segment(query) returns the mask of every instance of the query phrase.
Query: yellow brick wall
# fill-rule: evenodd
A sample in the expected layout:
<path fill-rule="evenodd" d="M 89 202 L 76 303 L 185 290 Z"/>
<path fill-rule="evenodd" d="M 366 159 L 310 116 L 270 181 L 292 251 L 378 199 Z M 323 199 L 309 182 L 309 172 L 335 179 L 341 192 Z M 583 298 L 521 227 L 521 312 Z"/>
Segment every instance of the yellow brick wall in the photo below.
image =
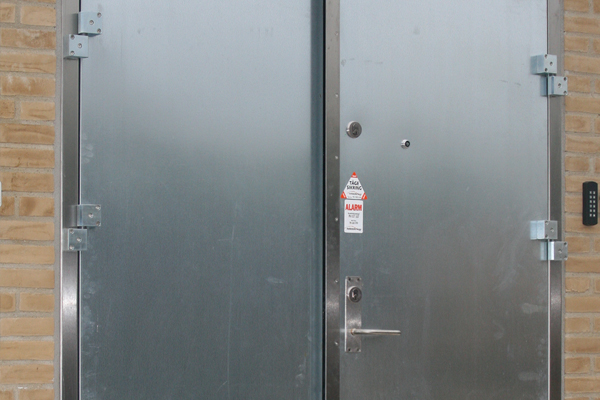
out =
<path fill-rule="evenodd" d="M 582 182 L 589 180 L 600 181 L 600 0 L 565 0 L 565 69 L 569 79 L 570 94 L 566 99 L 565 189 L 566 234 L 570 253 L 566 266 L 565 291 L 565 398 L 581 400 L 586 399 L 595 400 L 600 397 L 600 226 L 586 227 L 581 223 L 582 201 Z"/>
<path fill-rule="evenodd" d="M 58 227 L 55 182 L 55 140 L 57 136 L 56 113 L 57 34 L 56 29 L 57 13 L 55 0 L 0 0 L 0 180 L 2 184 L 2 205 L 0 209 L 0 400 L 49 400 L 55 398 L 55 283 L 57 259 L 55 227 Z"/>

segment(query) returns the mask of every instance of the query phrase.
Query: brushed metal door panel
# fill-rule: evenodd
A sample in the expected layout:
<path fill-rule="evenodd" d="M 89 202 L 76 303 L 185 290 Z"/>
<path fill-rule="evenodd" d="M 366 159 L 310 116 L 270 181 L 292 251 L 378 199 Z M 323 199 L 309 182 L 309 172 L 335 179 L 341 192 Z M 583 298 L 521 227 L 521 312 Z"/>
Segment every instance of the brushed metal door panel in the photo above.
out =
<path fill-rule="evenodd" d="M 508 0 L 489 2 L 428 0 L 416 2 L 346 0 L 341 3 L 341 161 L 340 194 L 352 173 L 356 172 L 368 197 L 364 202 L 364 234 L 341 233 L 341 276 L 359 276 L 363 278 L 362 328 L 401 329 L 402 336 L 362 337 L 362 353 L 341 353 L 341 399 L 542 399 L 548 396 L 548 263 L 540 260 L 540 243 L 529 240 L 529 221 L 548 218 L 547 123 L 547 100 L 540 93 L 542 78 L 530 73 L 530 56 L 547 52 L 546 2 Z M 362 136 L 353 140 L 343 131 L 350 120 L 362 124 Z M 411 140 L 410 149 L 400 147 L 403 139 Z"/>
<path fill-rule="evenodd" d="M 81 61 L 81 202 L 103 205 L 102 227 L 89 231 L 89 250 L 81 254 L 81 399 L 316 399 L 321 397 L 321 354 L 322 242 L 320 206 L 322 181 L 320 164 L 321 132 L 321 43 L 315 35 L 322 11 L 310 1 L 165 1 L 82 1 L 82 9 L 103 12 L 103 34 L 90 39 L 90 57 Z"/>

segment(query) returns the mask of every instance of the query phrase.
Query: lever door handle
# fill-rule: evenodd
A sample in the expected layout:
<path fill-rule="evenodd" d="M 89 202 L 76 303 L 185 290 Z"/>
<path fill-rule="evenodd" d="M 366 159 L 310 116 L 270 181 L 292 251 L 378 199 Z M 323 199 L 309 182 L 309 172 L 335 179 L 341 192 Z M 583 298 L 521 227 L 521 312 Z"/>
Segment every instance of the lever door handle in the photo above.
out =
<path fill-rule="evenodd" d="M 397 330 L 392 330 L 370 329 L 364 329 L 354 328 L 349 331 L 353 335 L 378 336 L 379 335 L 401 335 L 401 331 Z"/>

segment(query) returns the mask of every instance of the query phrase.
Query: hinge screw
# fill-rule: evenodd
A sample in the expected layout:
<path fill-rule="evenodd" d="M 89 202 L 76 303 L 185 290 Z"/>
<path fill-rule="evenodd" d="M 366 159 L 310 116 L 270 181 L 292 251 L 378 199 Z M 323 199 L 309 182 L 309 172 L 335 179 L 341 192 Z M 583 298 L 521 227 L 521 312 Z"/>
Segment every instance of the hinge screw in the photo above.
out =
<path fill-rule="evenodd" d="M 70 55 L 72 56 L 76 53 L 74 51 L 70 51 Z"/>
<path fill-rule="evenodd" d="M 89 23 L 90 25 L 94 25 L 94 21 L 92 20 L 90 20 Z"/>
<path fill-rule="evenodd" d="M 101 18 L 102 16 L 103 15 L 99 12 L 97 15 L 98 18 Z"/>
<path fill-rule="evenodd" d="M 70 35 L 70 39 L 73 40 L 75 39 L 75 36 L 74 35 Z"/>
<path fill-rule="evenodd" d="M 77 242 L 81 242 L 81 238 L 77 238 L 76 240 Z"/>
<path fill-rule="evenodd" d="M 74 250 L 74 246 L 70 246 L 70 248 L 69 246 L 70 250 Z"/>
<path fill-rule="evenodd" d="M 78 45 L 78 48 L 82 48 L 82 44 L 80 42 Z"/>
<path fill-rule="evenodd" d="M 99 34 L 103 31 L 100 29 L 98 29 L 97 32 Z"/>

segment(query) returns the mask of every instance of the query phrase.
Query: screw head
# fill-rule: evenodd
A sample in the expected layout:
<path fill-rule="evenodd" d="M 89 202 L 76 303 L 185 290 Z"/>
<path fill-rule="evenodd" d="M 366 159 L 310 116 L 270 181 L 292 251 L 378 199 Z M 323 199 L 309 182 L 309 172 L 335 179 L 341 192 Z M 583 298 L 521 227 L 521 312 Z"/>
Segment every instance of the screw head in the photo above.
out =
<path fill-rule="evenodd" d="M 407 149 L 409 148 L 411 144 L 409 140 L 402 140 L 401 145 L 402 148 Z"/>
<path fill-rule="evenodd" d="M 72 56 L 76 54 L 75 53 L 74 51 L 70 51 L 70 55 Z"/>
<path fill-rule="evenodd" d="M 99 34 L 101 34 L 102 30 L 100 29 L 98 29 L 97 32 Z"/>
<path fill-rule="evenodd" d="M 102 16 L 102 15 L 99 11 L 97 14 L 98 19 L 99 18 L 103 17 Z"/>
<path fill-rule="evenodd" d="M 94 20 L 90 20 L 89 23 L 89 25 L 94 25 Z"/>

